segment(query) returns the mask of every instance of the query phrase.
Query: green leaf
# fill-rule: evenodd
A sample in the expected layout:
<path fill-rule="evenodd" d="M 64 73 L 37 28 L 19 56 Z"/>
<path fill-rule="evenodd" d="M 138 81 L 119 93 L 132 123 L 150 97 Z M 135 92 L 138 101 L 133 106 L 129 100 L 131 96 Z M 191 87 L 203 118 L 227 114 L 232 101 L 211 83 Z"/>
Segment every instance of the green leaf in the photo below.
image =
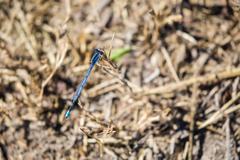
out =
<path fill-rule="evenodd" d="M 114 61 L 118 61 L 125 55 L 131 51 L 131 48 L 129 47 L 125 47 L 127 48 L 121 48 L 113 50 L 111 54 L 110 59 Z"/>

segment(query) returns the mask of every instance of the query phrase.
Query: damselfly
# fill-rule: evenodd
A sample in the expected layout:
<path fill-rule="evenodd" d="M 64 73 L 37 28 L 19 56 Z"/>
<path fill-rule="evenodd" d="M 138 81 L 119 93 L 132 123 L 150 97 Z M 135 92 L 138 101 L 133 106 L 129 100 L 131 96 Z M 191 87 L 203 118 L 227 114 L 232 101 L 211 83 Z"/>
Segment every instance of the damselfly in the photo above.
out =
<path fill-rule="evenodd" d="M 77 88 L 77 89 L 74 94 L 72 99 L 72 103 L 69 107 L 65 114 L 65 118 L 69 118 L 71 113 L 71 112 L 77 104 L 78 103 L 78 99 L 80 96 L 83 89 L 87 82 L 89 76 L 92 70 L 95 65 L 103 55 L 104 53 L 103 51 L 99 49 L 95 49 L 94 52 L 94 54 L 91 60 L 91 63 L 87 71 L 87 72 L 82 81 Z"/>

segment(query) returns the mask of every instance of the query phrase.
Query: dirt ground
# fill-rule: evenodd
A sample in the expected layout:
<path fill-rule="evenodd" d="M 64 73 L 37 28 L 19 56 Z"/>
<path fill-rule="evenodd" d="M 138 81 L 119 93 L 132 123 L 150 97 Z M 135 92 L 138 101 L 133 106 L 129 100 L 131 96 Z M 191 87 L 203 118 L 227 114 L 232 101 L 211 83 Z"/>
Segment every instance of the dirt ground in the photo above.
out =
<path fill-rule="evenodd" d="M 184 159 L 193 160 L 235 160 L 240 159 L 240 19 L 240 1 L 236 0 L 137 0 L 64 0 L 0 0 L 0 159 L 7 160 L 33 160 L 89 159 L 172 160 L 180 160 Z M 90 64 L 92 53 L 96 47 L 105 50 L 105 55 L 94 68 L 79 99 L 79 105 L 73 110 L 70 118 L 66 119 L 65 114 L 76 88 L 81 82 Z"/>

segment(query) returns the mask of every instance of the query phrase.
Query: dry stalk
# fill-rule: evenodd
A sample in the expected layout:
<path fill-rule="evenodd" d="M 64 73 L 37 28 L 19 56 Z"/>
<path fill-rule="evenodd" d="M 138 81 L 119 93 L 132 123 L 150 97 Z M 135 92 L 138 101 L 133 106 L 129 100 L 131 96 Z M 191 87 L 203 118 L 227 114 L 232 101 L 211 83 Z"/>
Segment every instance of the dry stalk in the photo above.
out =
<path fill-rule="evenodd" d="M 61 46 L 60 44 L 60 50 L 59 48 L 60 52 L 60 56 L 58 56 L 58 59 L 55 67 L 52 71 L 51 73 L 46 80 L 42 82 L 41 89 L 39 97 L 40 101 L 42 99 L 43 93 L 45 87 L 49 82 L 52 78 L 54 74 L 55 74 L 57 70 L 61 65 L 67 52 L 68 47 L 68 43 L 66 41 L 62 41 L 60 42 Z"/>
<path fill-rule="evenodd" d="M 189 141 L 188 159 L 191 160 L 193 159 L 193 153 L 194 139 L 195 123 L 196 125 L 195 117 L 197 109 L 197 101 L 198 93 L 197 89 L 198 85 L 196 83 L 193 87 L 192 105 L 191 110 L 191 117 L 190 126 Z"/>
<path fill-rule="evenodd" d="M 226 123 L 225 121 L 226 141 L 226 148 L 225 159 L 228 160 L 233 160 L 237 159 L 237 155 L 235 151 L 236 145 L 235 147 L 235 142 L 232 134 L 231 131 L 230 123 L 231 123 L 230 119 L 227 115 Z"/>
<path fill-rule="evenodd" d="M 168 52 L 166 48 L 165 47 L 161 47 L 161 51 L 166 61 L 170 71 L 172 75 L 176 82 L 180 82 L 180 80 L 176 72 L 176 70 L 175 70 L 170 57 Z"/>
<path fill-rule="evenodd" d="M 235 111 L 237 108 L 238 110 L 240 105 L 237 106 L 236 105 L 235 110 L 233 110 L 230 108 L 229 107 L 238 100 L 240 99 L 240 91 L 238 94 L 222 106 L 222 108 L 217 111 L 208 119 L 200 125 L 199 129 L 205 128 L 207 126 L 211 124 L 212 124 L 217 121 L 222 117 L 223 117 L 224 114 L 228 114 L 234 111 Z M 230 110 L 227 110 L 228 108 L 231 109 L 231 112 L 228 111 Z"/>
<path fill-rule="evenodd" d="M 66 10 L 67 14 L 66 16 L 63 24 L 59 30 L 59 33 L 57 33 L 56 37 L 58 37 L 59 54 L 57 55 L 56 59 L 56 63 L 55 67 L 50 74 L 46 80 L 42 82 L 41 89 L 39 97 L 40 101 L 41 100 L 43 95 L 44 89 L 45 87 L 52 78 L 53 76 L 61 65 L 62 64 L 67 52 L 68 48 L 68 39 L 67 28 L 67 24 L 70 18 L 71 14 L 71 5 L 70 0 L 66 0 L 68 1 L 65 1 Z"/>
<path fill-rule="evenodd" d="M 102 142 L 99 138 L 96 138 L 96 137 L 89 134 L 84 128 L 80 127 L 80 130 L 88 137 L 95 139 L 99 146 L 100 157 L 104 156 L 103 155 L 103 150 L 104 146 Z"/>
<path fill-rule="evenodd" d="M 182 80 L 181 82 L 177 83 L 170 83 L 163 86 L 161 86 L 153 88 L 147 88 L 137 92 L 135 92 L 136 94 L 145 95 L 162 94 L 171 92 L 176 91 L 183 90 L 183 89 L 192 85 L 196 83 L 200 85 L 210 83 L 218 82 L 223 80 L 240 76 L 240 68 L 233 68 L 230 70 L 224 71 L 214 74 L 209 74 L 201 76 L 191 78 L 186 80 Z"/>

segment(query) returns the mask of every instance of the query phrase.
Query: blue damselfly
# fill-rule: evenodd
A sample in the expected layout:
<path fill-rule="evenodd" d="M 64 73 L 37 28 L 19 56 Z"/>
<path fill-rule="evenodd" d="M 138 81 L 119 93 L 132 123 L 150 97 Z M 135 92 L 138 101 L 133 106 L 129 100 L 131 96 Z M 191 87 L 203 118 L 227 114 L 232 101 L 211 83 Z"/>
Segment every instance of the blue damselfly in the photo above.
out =
<path fill-rule="evenodd" d="M 65 118 L 69 118 L 71 113 L 71 112 L 77 104 L 78 103 L 78 99 L 80 96 L 82 91 L 88 80 L 88 78 L 92 70 L 95 65 L 103 55 L 104 53 L 103 51 L 99 49 L 95 49 L 94 52 L 93 56 L 91 60 L 91 63 L 87 71 L 87 72 L 82 81 L 77 88 L 77 89 L 74 94 L 72 99 L 72 103 L 69 107 L 65 114 Z"/>

